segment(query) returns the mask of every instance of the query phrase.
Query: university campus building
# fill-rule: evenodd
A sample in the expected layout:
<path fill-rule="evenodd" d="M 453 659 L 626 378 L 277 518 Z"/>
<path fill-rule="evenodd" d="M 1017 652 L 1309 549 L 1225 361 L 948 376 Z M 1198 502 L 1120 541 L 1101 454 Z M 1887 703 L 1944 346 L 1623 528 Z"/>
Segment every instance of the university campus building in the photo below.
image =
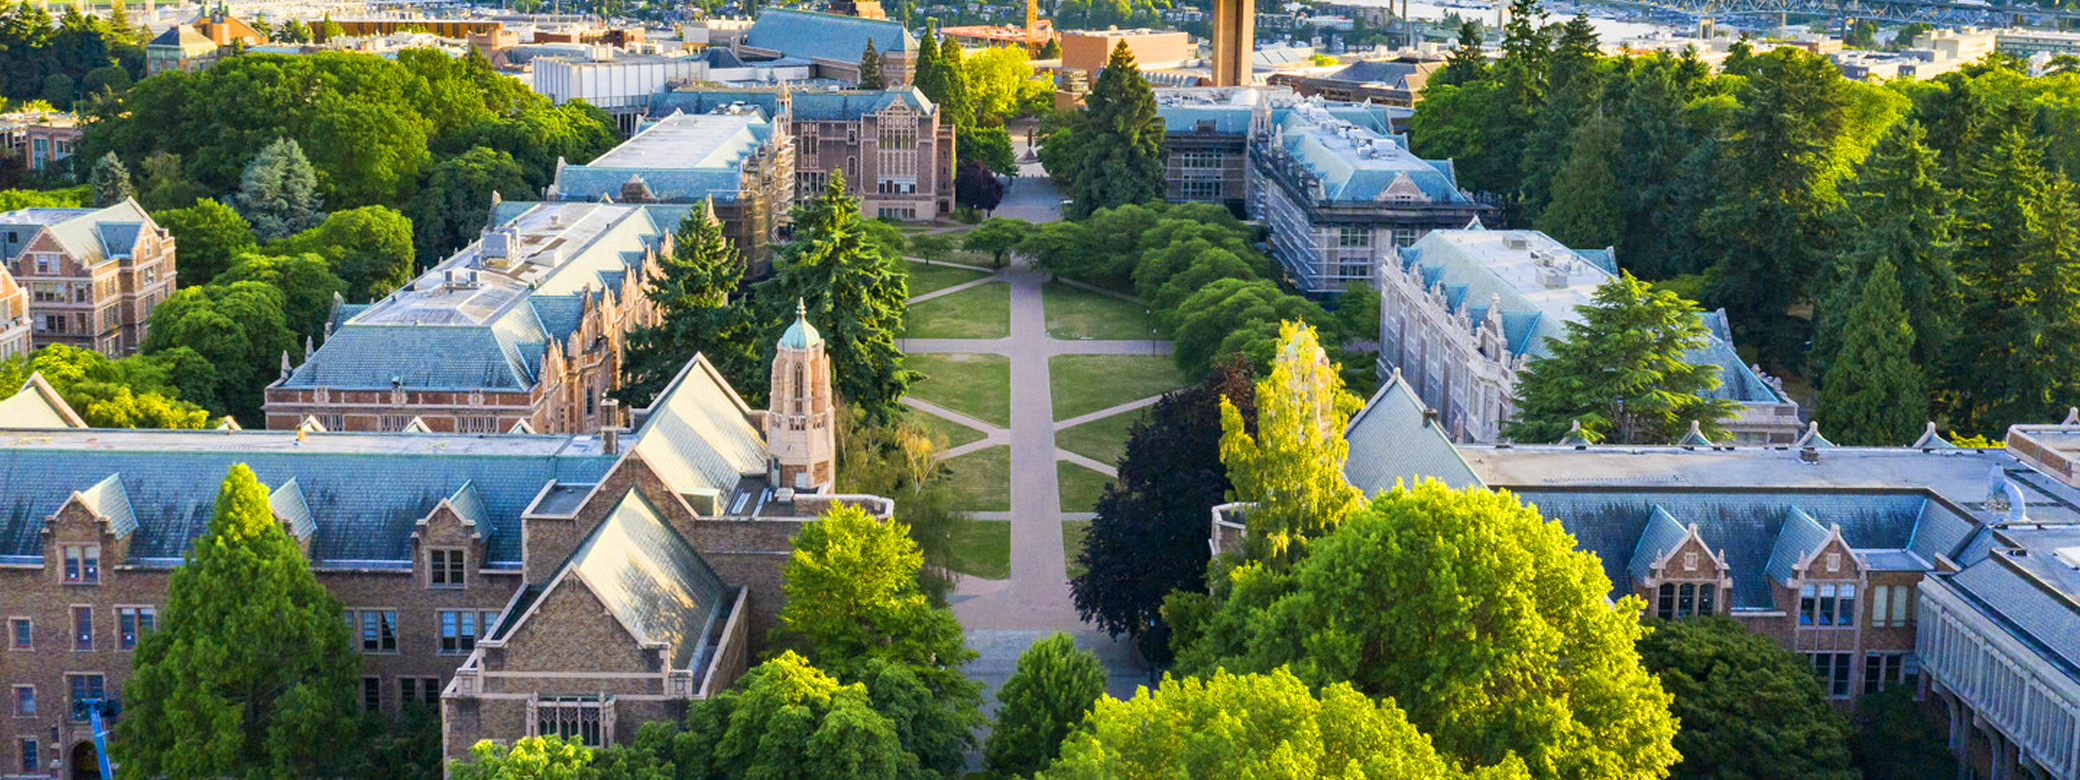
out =
<path fill-rule="evenodd" d="M 475 741 L 558 734 L 595 746 L 629 741 L 641 722 L 682 717 L 686 703 L 726 688 L 742 672 L 782 605 L 781 567 L 800 526 L 840 501 L 885 517 L 894 507 L 885 497 L 836 495 L 830 371 L 819 332 L 803 317 L 778 338 L 773 399 L 766 410 L 751 410 L 705 360 L 697 357 L 646 409 L 634 410 L 629 423 L 586 434 L 86 429 L 40 377 L 0 406 L 0 427 L 12 429 L 14 443 L 0 452 L 0 466 L 18 479 L 0 527 L 0 616 L 8 625 L 0 665 L 10 709 L 0 746 L 0 774 L 62 778 L 94 762 L 92 734 L 70 704 L 91 697 L 121 698 L 138 638 L 161 620 L 168 579 L 209 520 L 220 484 L 231 465 L 245 463 L 270 490 L 275 517 L 302 546 L 319 581 L 345 603 L 354 648 L 363 654 L 359 699 L 367 709 L 395 716 L 416 703 L 440 708 L 445 758 L 464 758 Z"/>
<path fill-rule="evenodd" d="M 1251 147 L 1251 128 L 1257 106 L 1268 105 L 1271 122 L 1281 121 L 1303 99 L 1289 88 L 1180 87 L 1155 89 L 1158 114 L 1165 126 L 1166 170 L 1166 199 L 1170 202 L 1202 202 L 1226 205 L 1239 214 L 1246 210 Z M 1321 109 L 1330 115 L 1383 136 L 1393 135 L 1395 123 L 1405 121 L 1406 112 L 1374 104 L 1322 102 Z"/>
<path fill-rule="evenodd" d="M 27 313 L 31 348 L 60 344 L 93 350 L 116 359 L 135 352 L 142 345 L 150 312 L 176 288 L 175 238 L 159 226 L 133 198 L 105 208 L 29 208 L 0 213 L 0 254 L 14 280 L 0 284 L 0 357 L 8 353 L 21 311 L 13 305 L 9 287 L 17 284 L 28 291 Z"/>
<path fill-rule="evenodd" d="M 1571 249 L 1538 231 L 1434 230 L 1410 246 L 1391 248 L 1378 273 L 1380 317 L 1378 372 L 1383 379 L 1397 371 L 1425 403 L 1439 411 L 1442 428 L 1457 442 L 1497 442 L 1506 423 L 1515 417 L 1517 375 L 1533 357 L 1549 354 L 1552 342 L 1566 338 L 1565 324 L 1579 320 L 1578 307 L 1592 303 L 1596 289 L 1615 277 L 1617 267 L 1612 249 Z M 1717 366 L 1721 385 L 1705 395 L 1734 402 L 1737 412 L 1721 425 L 1737 444 L 1792 444 L 1804 431 L 1797 406 L 1776 381 L 1743 362 L 1733 348 L 1724 311 L 1704 315 L 1710 331 L 1705 348 L 1686 356 L 1693 363 Z"/>
<path fill-rule="evenodd" d="M 861 58 L 869 42 L 881 57 L 881 72 L 886 85 L 910 83 L 915 68 L 918 42 L 900 21 L 784 8 L 764 8 L 742 38 L 734 44 L 736 53 L 752 59 L 798 58 L 812 63 L 812 77 L 857 85 Z"/>

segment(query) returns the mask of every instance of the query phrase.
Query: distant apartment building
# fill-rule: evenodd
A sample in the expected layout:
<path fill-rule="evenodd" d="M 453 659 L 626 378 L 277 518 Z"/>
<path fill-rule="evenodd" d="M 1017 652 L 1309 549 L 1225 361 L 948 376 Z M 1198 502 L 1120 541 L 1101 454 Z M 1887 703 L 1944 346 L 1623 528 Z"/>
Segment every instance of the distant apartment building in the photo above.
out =
<path fill-rule="evenodd" d="M 2024 28 L 2017 27 L 1995 30 L 1996 48 L 2000 53 L 2026 58 L 2039 54 L 2058 55 L 2080 55 L 2080 32 L 2059 30 Z"/>
<path fill-rule="evenodd" d="M 1251 124 L 1247 189 L 1248 213 L 1270 227 L 1270 252 L 1297 290 L 1319 298 L 1334 295 L 1353 285 L 1373 285 L 1375 269 L 1397 248 L 1411 245 L 1430 230 L 1464 228 L 1492 210 L 1459 188 L 1451 160 L 1421 160 L 1406 148 L 1404 139 L 1342 117 L 1329 108 L 1309 100 L 1276 114 L 1268 102 L 1258 103 Z"/>
<path fill-rule="evenodd" d="M 1062 68 L 1085 72 L 1093 80 L 1109 59 L 1111 52 L 1119 42 L 1125 42 L 1139 69 L 1145 71 L 1160 70 L 1179 67 L 1197 58 L 1196 49 L 1187 33 L 1172 30 L 1126 29 L 1061 31 L 1057 41 L 1062 51 Z"/>
<path fill-rule="evenodd" d="M 794 143 L 785 125 L 763 109 L 738 105 L 724 107 L 713 113 L 672 113 L 649 123 L 624 143 L 583 165 L 559 165 L 555 179 L 544 195 L 550 200 L 644 204 L 711 204 L 727 235 L 746 261 L 748 275 L 756 279 L 770 272 L 771 245 L 794 202 Z"/>
<path fill-rule="evenodd" d="M 1380 272 L 1380 373 L 1383 378 L 1398 372 L 1424 402 L 1439 412 L 1439 422 L 1448 437 L 1461 442 L 1500 442 L 1504 425 L 1515 417 L 1518 374 L 1532 357 L 1550 354 L 1551 344 L 1566 339 L 1566 323 L 1580 321 L 1579 307 L 1592 303 L 1595 289 L 1615 277 L 1616 265 L 1611 250 L 1572 250 L 1540 231 L 1434 230 L 1412 245 L 1391 250 Z M 1706 315 L 1711 332 L 1705 347 L 1687 356 L 1692 363 L 1718 366 L 1721 385 L 1706 395 L 1734 402 L 1738 412 L 1722 424 L 1736 443 L 1746 445 L 1788 445 L 1798 438 L 1803 428 L 1797 407 L 1776 383 L 1742 362 L 1732 347 L 1722 313 Z"/>
<path fill-rule="evenodd" d="M 118 358 L 135 352 L 143 343 L 150 311 L 176 288 L 175 240 L 132 199 L 106 208 L 32 208 L 0 213 L 0 251 L 15 282 L 27 290 L 32 347 L 63 343 Z"/>
<path fill-rule="evenodd" d="M 285 354 L 283 376 L 265 389 L 266 428 L 290 429 L 314 423 L 325 431 L 425 431 L 493 434 L 510 432 L 585 433 L 621 424 L 607 395 L 620 387 L 628 331 L 654 323 L 653 307 L 642 291 L 671 247 L 671 232 L 688 208 L 579 202 L 500 205 L 483 236 L 402 289 L 370 304 L 336 304 L 323 344 L 292 368 Z"/>
<path fill-rule="evenodd" d="M 267 43 L 267 38 L 248 24 L 229 15 L 228 11 L 221 5 L 206 12 L 201 18 L 192 23 L 172 26 L 150 41 L 145 48 L 146 76 L 170 70 L 205 71 L 216 62 L 222 51 L 239 46 L 258 46 Z"/>
<path fill-rule="evenodd" d="M 906 220 L 927 220 L 952 211 L 955 146 L 954 127 L 940 118 L 938 107 L 915 88 L 905 87 L 878 91 L 778 89 L 684 89 L 656 96 L 651 109 L 653 114 L 722 112 L 736 107 L 755 108 L 775 118 L 776 131 L 791 137 L 794 163 L 794 197 L 797 202 L 815 196 L 834 172 L 842 173 L 848 192 L 862 200 L 862 212 L 873 217 Z"/>
<path fill-rule="evenodd" d="M 36 111 L 21 111 L 0 116 L 0 155 L 18 160 L 23 169 L 34 171 L 51 170 L 60 162 L 69 158 L 83 135 L 83 129 L 73 114 Z"/>
<path fill-rule="evenodd" d="M 887 85 L 910 83 L 915 65 L 917 41 L 901 23 L 889 20 L 780 8 L 766 8 L 735 46 L 736 53 L 749 59 L 799 58 L 813 63 L 812 77 L 857 84 L 861 57 L 870 42 L 881 58 L 881 73 Z"/>
<path fill-rule="evenodd" d="M 1418 102 L 1429 77 L 1444 66 L 1443 58 L 1408 55 L 1382 60 L 1356 62 L 1327 75 L 1311 75 L 1299 73 L 1275 73 L 1266 78 L 1270 85 L 1290 87 L 1304 97 L 1319 96 L 1326 100 L 1353 102 L 1373 102 L 1393 107 L 1412 108 Z"/>
<path fill-rule="evenodd" d="M 1896 52 L 1845 50 L 1830 55 L 1846 78 L 1854 80 L 1886 80 L 1900 78 L 1926 79 L 1958 70 L 1985 57 L 1996 50 L 1997 36 L 1995 32 L 1964 28 L 1956 30 L 1934 30 L 1916 36 L 1910 48 Z"/>

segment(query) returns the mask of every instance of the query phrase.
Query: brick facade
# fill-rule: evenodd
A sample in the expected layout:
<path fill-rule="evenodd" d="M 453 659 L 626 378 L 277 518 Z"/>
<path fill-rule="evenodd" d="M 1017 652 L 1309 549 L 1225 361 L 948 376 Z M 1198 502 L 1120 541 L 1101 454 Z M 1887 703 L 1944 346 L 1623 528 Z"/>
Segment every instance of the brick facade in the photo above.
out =
<path fill-rule="evenodd" d="M 132 200 L 102 209 L 28 209 L 0 214 L 0 245 L 14 279 L 29 292 L 28 310 L 34 348 L 61 343 L 118 358 L 135 352 L 143 342 L 150 311 L 176 288 L 175 240 Z"/>

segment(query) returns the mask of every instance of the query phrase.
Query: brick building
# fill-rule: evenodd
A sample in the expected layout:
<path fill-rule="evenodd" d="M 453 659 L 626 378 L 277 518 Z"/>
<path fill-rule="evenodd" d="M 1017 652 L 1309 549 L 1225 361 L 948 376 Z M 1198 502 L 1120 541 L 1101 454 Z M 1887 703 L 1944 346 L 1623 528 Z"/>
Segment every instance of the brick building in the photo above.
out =
<path fill-rule="evenodd" d="M 135 352 L 143 341 L 150 311 L 176 288 L 175 239 L 157 225 L 133 198 L 105 208 L 32 208 L 0 213 L 0 254 L 17 283 L 28 290 L 27 314 L 32 326 L 31 342 L 34 347 L 59 344 L 94 350 L 118 358 Z"/>
<path fill-rule="evenodd" d="M 652 101 L 651 114 L 700 113 L 754 107 L 774 118 L 775 131 L 791 138 L 796 201 L 818 194 L 832 172 L 842 172 L 849 193 L 862 200 L 862 213 L 871 216 L 907 220 L 928 220 L 953 210 L 955 131 L 950 122 L 942 121 L 937 106 L 913 87 L 880 91 L 759 89 L 682 89 L 657 95 Z"/>
<path fill-rule="evenodd" d="M 85 132 L 74 114 L 39 111 L 19 111 L 0 116 L 0 157 L 13 157 L 24 170 L 37 171 L 55 170 L 59 163 L 69 158 Z"/>
<path fill-rule="evenodd" d="M 37 429 L 0 454 L 7 472 L 23 478 L 0 525 L 0 617 L 9 623 L 0 665 L 12 708 L 0 747 L 0 775 L 65 776 L 92 761 L 91 735 L 68 704 L 86 696 L 120 697 L 137 637 L 158 621 L 168 578 L 207 521 L 225 470 L 243 462 L 270 488 L 276 517 L 303 547 L 320 582 L 345 602 L 355 648 L 363 653 L 362 701 L 370 709 L 397 716 L 408 703 L 434 704 L 443 712 L 445 756 L 462 758 L 475 741 L 558 733 L 598 746 L 629 740 L 641 722 L 680 717 L 686 702 L 726 687 L 742 672 L 784 601 L 779 572 L 800 525 L 842 500 L 886 517 L 888 499 L 776 488 L 777 474 L 831 468 L 796 455 L 814 450 L 810 426 L 768 425 L 768 416 L 792 410 L 750 410 L 705 360 L 696 358 L 648 408 L 633 411 L 632 429 L 609 428 L 595 435 L 119 430 L 81 429 L 61 400 L 32 386 L 0 406 L 0 426 Z M 823 344 L 805 321 L 787 334 L 799 365 L 819 363 Z M 807 396 L 828 398 L 828 373 L 805 371 Z"/>
<path fill-rule="evenodd" d="M 1428 56 L 1410 55 L 1381 60 L 1359 61 L 1333 73 L 1318 75 L 1294 73 L 1277 73 L 1269 76 L 1267 82 L 1273 85 L 1290 87 L 1303 96 L 1316 96 L 1335 101 L 1370 102 L 1401 108 L 1413 108 L 1420 99 L 1429 77 L 1444 66 L 1443 58 Z"/>
<path fill-rule="evenodd" d="M 583 433 L 618 424 L 606 395 L 619 387 L 628 331 L 653 322 L 653 310 L 642 290 L 671 249 L 671 231 L 689 206 L 645 206 L 592 203 L 499 204 L 484 235 L 404 288 L 370 304 L 335 304 L 324 343 L 292 368 L 285 354 L 283 376 L 265 389 L 266 428 L 291 429 L 312 421 L 327 431 L 403 431 L 415 426 L 432 431 L 490 434 L 518 430 L 549 433 Z"/>
<path fill-rule="evenodd" d="M 267 38 L 246 23 L 230 15 L 221 2 L 216 8 L 205 11 L 201 18 L 192 23 L 171 26 L 147 44 L 145 50 L 147 76 L 170 70 L 200 71 L 208 69 L 218 60 L 223 51 L 241 46 L 259 46 L 267 44 Z"/>

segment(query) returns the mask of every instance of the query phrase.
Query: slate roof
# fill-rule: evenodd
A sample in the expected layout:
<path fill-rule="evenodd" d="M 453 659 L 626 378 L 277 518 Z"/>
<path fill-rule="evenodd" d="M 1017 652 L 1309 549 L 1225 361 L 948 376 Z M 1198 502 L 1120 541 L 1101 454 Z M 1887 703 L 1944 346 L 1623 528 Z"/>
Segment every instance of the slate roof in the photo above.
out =
<path fill-rule="evenodd" d="M 587 164 L 560 166 L 551 190 L 553 199 L 572 201 L 598 201 L 604 198 L 621 199 L 624 185 L 639 179 L 657 200 L 692 202 L 711 198 L 719 202 L 735 201 L 743 185 L 744 165 L 772 140 L 773 124 L 756 112 L 739 114 L 673 113 L 650 123 L 626 141 Z"/>
<path fill-rule="evenodd" d="M 1381 83 L 1398 89 L 1421 90 L 1427 82 L 1429 75 L 1438 69 L 1441 63 L 1422 63 L 1392 60 L 1379 61 L 1361 61 L 1350 65 L 1326 77 L 1338 81 L 1365 83 Z"/>
<path fill-rule="evenodd" d="M 789 56 L 857 63 L 870 38 L 878 51 L 885 53 L 913 51 L 918 42 L 900 23 L 784 8 L 763 9 L 744 36 L 743 45 L 777 52 Z"/>
<path fill-rule="evenodd" d="M 630 491 L 573 554 L 566 566 L 641 643 L 663 643 L 671 648 L 671 667 L 677 670 L 698 667 L 731 602 L 718 576 L 684 538 L 663 521 L 639 492 Z"/>
<path fill-rule="evenodd" d="M 45 228 L 67 254 L 88 265 L 96 265 L 111 259 L 130 256 L 140 235 L 146 228 L 157 229 L 157 225 L 133 198 L 102 208 L 32 208 L 0 213 L 0 231 L 14 229 L 19 240 L 0 243 L 6 260 L 12 261 L 41 228 Z"/>
<path fill-rule="evenodd" d="M 127 536 L 137 530 L 138 523 L 120 474 L 112 473 L 99 482 L 79 493 L 86 507 L 107 520 L 110 532 L 117 537 Z"/>
<path fill-rule="evenodd" d="M 1683 543 L 1688 537 L 1687 529 L 1675 522 L 1666 510 L 1656 506 L 1652 511 L 1629 563 L 1628 570 L 1633 578 L 1642 580 L 1651 574 L 1652 565 L 1666 556 Z"/>
<path fill-rule="evenodd" d="M 1344 470 L 1347 481 L 1369 494 L 1389 491 L 1401 480 L 1411 485 L 1422 478 L 1434 478 L 1457 490 L 1482 484 L 1439 426 L 1425 417 L 1426 406 L 1397 372 L 1347 424 L 1345 435 L 1350 447 Z"/>
<path fill-rule="evenodd" d="M 316 531 L 316 523 L 312 516 L 296 479 L 292 477 L 271 492 L 269 501 L 271 510 L 276 517 L 287 524 L 292 535 L 300 539 L 308 538 Z"/>
<path fill-rule="evenodd" d="M 1830 532 L 1803 510 L 1793 507 L 1788 510 L 1765 569 L 1771 578 L 1782 584 L 1789 584 L 1796 576 L 1796 567 L 1830 539 Z"/>
<path fill-rule="evenodd" d="M 883 90 L 792 90 L 790 94 L 791 116 L 797 121 L 852 121 L 899 103 L 921 113 L 934 113 L 938 107 L 921 92 L 910 85 Z M 653 95 L 648 113 L 653 116 L 667 116 L 676 111 L 691 114 L 704 114 L 740 106 L 760 109 L 768 117 L 778 116 L 780 102 L 778 89 L 683 89 Z"/>
<path fill-rule="evenodd" d="M 727 498 L 745 475 L 763 475 L 767 469 L 768 450 L 762 432 L 751 425 L 747 407 L 704 357 L 698 357 L 681 372 L 651 406 L 641 426 L 635 432 L 637 441 L 633 448 L 661 477 L 684 494 L 711 494 Z"/>
<path fill-rule="evenodd" d="M 2069 674 L 2080 674 L 2080 618 L 2070 596 L 2062 597 L 2024 571 L 2013 559 L 2014 551 L 1999 551 L 1946 578 L 1946 582 L 1965 594 L 1980 607 L 1997 618 L 2040 654 L 2064 665 Z M 2044 554 L 2034 550 L 2031 555 Z"/>
<path fill-rule="evenodd" d="M 1459 189 L 1449 160 L 1428 161 L 1417 157 L 1406 148 L 1405 139 L 1345 121 L 1316 103 L 1300 103 L 1272 122 L 1278 129 L 1277 142 L 1287 159 L 1321 182 L 1324 198 L 1332 202 L 1376 202 L 1384 191 L 1404 179 L 1414 184 L 1432 203 L 1472 204 L 1471 198 Z"/>

